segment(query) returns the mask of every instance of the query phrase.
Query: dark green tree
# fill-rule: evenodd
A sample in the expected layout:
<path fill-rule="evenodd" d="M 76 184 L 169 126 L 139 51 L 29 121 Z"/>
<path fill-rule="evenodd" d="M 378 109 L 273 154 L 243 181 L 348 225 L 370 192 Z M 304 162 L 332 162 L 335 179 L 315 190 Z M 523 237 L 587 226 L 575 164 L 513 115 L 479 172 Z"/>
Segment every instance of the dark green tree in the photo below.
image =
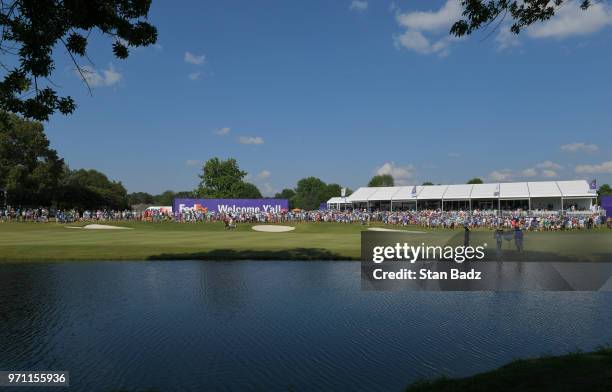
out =
<path fill-rule="evenodd" d="M 333 197 L 340 197 L 341 195 L 341 191 L 342 187 L 338 184 L 327 184 L 325 190 L 325 198 L 326 199 L 321 202 L 325 202 L 328 200 Z"/>
<path fill-rule="evenodd" d="M 293 189 L 284 188 L 281 192 L 275 194 L 274 198 L 285 199 L 290 199 L 294 197 L 296 193 L 295 192 Z"/>
<path fill-rule="evenodd" d="M 296 189 L 296 194 L 293 199 L 294 207 L 309 210 L 314 210 L 319 208 L 320 204 L 328 200 L 327 193 L 327 184 L 318 178 L 314 177 L 308 177 L 298 181 Z"/>
<path fill-rule="evenodd" d="M 58 207 L 63 208 L 94 209 L 125 209 L 129 208 L 127 192 L 121 182 L 111 181 L 105 174 L 95 170 L 80 169 L 68 172 L 61 182 L 57 200 Z"/>
<path fill-rule="evenodd" d="M 483 183 L 482 179 L 481 179 L 477 177 L 471 179 L 466 183 L 469 184 L 481 184 Z"/>
<path fill-rule="evenodd" d="M 16 206 L 49 206 L 53 201 L 58 189 L 58 183 L 64 172 L 64 162 L 59 157 L 56 151 L 50 148 L 49 142 L 44 133 L 43 125 L 38 122 L 25 120 L 15 115 L 0 111 L 0 189 L 6 190 L 8 204 Z"/>
<path fill-rule="evenodd" d="M 394 186 L 394 180 L 392 176 L 388 174 L 383 174 L 385 175 L 377 175 L 373 177 L 372 178 L 368 184 L 369 187 L 377 187 Z"/>
<path fill-rule="evenodd" d="M 603 196 L 607 196 L 612 195 L 612 187 L 608 184 L 602 184 L 598 189 L 597 191 L 598 203 L 601 203 L 601 197 Z"/>
<path fill-rule="evenodd" d="M 429 186 L 434 185 L 432 182 L 426 181 L 427 182 L 423 182 L 422 185 L 425 186 Z"/>
<path fill-rule="evenodd" d="M 232 190 L 232 197 L 235 198 L 250 199 L 254 199 L 263 198 L 258 188 L 254 184 L 246 182 L 241 181 L 241 182 L 236 183 Z"/>
<path fill-rule="evenodd" d="M 194 192 L 192 191 L 178 191 L 180 192 L 176 192 L 174 196 L 176 198 L 194 198 L 195 196 Z"/>
<path fill-rule="evenodd" d="M 129 47 L 147 46 L 155 43 L 157 38 L 157 29 L 146 20 L 152 0 L 89 0 L 85 1 L 71 0 L 61 1 L 41 0 L 37 1 L 25 0 L 2 1 L 0 12 L 0 25 L 2 32 L 0 39 L 0 51 L 3 57 L 0 65 L 6 70 L 4 78 L 0 83 L 0 109 L 19 114 L 36 120 L 45 121 L 56 111 L 66 114 L 72 113 L 76 107 L 74 100 L 70 96 L 60 97 L 55 90 L 55 86 L 49 79 L 55 67 L 53 56 L 54 51 L 66 52 L 83 80 L 87 85 L 87 69 L 80 65 L 79 61 L 83 58 L 87 59 L 88 41 L 92 32 L 97 32 L 113 40 L 112 49 L 114 56 L 119 59 L 126 59 L 129 54 Z"/>
<path fill-rule="evenodd" d="M 176 197 L 175 192 L 171 190 L 168 190 L 160 194 L 153 197 L 153 204 L 160 206 L 168 206 L 172 205 L 175 197 Z"/>
<path fill-rule="evenodd" d="M 275 194 L 274 198 L 281 199 L 287 199 L 289 204 L 289 208 L 291 209 L 295 208 L 294 202 L 295 200 L 294 199 L 296 194 L 294 190 L 293 189 L 285 188 L 280 192 Z"/>
<path fill-rule="evenodd" d="M 199 176 L 201 180 L 199 186 L 194 192 L 198 197 L 211 198 L 231 198 L 235 197 L 235 190 L 239 189 L 242 182 L 247 173 L 239 168 L 237 161 L 234 159 L 221 160 L 216 157 L 207 161 L 203 166 L 203 173 Z"/>
<path fill-rule="evenodd" d="M 522 29 L 535 23 L 545 21 L 553 17 L 558 9 L 565 4 L 569 3 L 570 0 L 462 0 L 461 4 L 463 8 L 463 19 L 454 23 L 449 33 L 458 37 L 470 34 L 478 29 L 488 27 L 495 22 L 498 24 L 504 19 L 513 21 L 509 30 L 514 34 L 518 34 Z M 592 2 L 589 0 L 580 0 L 580 6 L 582 10 L 588 9 Z"/>
<path fill-rule="evenodd" d="M 128 203 L 130 206 L 138 204 L 153 204 L 153 198 L 154 196 L 148 193 L 144 192 L 136 192 L 128 194 Z"/>

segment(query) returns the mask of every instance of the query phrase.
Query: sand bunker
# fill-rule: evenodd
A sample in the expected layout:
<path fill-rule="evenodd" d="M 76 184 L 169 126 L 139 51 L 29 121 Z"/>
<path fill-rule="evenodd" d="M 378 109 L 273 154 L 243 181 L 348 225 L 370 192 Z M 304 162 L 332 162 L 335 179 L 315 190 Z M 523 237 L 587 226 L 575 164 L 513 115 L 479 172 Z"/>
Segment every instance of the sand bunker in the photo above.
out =
<path fill-rule="evenodd" d="M 259 225 L 251 227 L 253 230 L 263 232 L 273 232 L 275 233 L 280 232 L 286 232 L 291 231 L 295 229 L 296 228 L 291 226 L 269 225 Z"/>
<path fill-rule="evenodd" d="M 85 226 L 66 226 L 66 228 L 76 229 L 80 229 L 107 230 L 117 230 L 130 229 L 132 228 L 125 227 L 121 227 L 109 225 L 93 224 L 89 224 Z"/>
<path fill-rule="evenodd" d="M 368 228 L 369 232 L 370 231 L 392 232 L 411 233 L 419 234 L 426 233 L 422 231 L 407 230 L 395 229 L 382 228 L 376 227 L 374 228 Z"/>

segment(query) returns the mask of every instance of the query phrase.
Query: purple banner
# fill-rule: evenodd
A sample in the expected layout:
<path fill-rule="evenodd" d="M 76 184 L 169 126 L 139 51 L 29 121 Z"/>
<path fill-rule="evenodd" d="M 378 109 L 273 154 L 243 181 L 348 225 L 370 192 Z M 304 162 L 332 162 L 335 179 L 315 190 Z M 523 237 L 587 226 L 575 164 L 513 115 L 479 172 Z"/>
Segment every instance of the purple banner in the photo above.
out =
<path fill-rule="evenodd" d="M 606 214 L 607 218 L 612 218 L 612 196 L 602 196 L 601 199 L 601 206 L 605 211 L 606 209 Z"/>
<path fill-rule="evenodd" d="M 184 210 L 196 210 L 219 213 L 228 213 L 232 214 L 247 213 L 279 213 L 288 209 L 288 199 L 190 199 L 174 198 L 173 212 L 178 213 Z"/>

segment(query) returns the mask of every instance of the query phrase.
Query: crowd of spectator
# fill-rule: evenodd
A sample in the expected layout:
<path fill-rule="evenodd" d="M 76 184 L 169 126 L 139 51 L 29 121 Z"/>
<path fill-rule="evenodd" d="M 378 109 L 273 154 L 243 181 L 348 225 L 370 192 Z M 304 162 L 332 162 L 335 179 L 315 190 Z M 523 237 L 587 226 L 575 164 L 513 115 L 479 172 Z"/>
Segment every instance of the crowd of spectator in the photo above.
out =
<path fill-rule="evenodd" d="M 533 212 L 521 210 L 504 211 L 499 214 L 495 210 L 447 211 L 432 209 L 417 211 L 402 211 L 326 210 L 304 211 L 300 210 L 284 211 L 280 213 L 260 212 L 243 212 L 231 214 L 199 210 L 184 210 L 175 214 L 168 210 L 150 209 L 143 211 L 86 210 L 80 211 L 73 209 L 52 210 L 47 208 L 0 208 L 0 222 L 55 222 L 59 223 L 131 221 L 195 223 L 215 222 L 248 223 L 288 223 L 311 222 L 332 222 L 350 224 L 367 224 L 375 222 L 393 226 L 405 226 L 412 225 L 430 228 L 441 228 L 452 229 L 461 227 L 494 229 L 519 227 L 529 230 L 587 229 L 612 224 L 606 220 L 604 211 L 578 211 L 564 212 L 542 211 Z"/>

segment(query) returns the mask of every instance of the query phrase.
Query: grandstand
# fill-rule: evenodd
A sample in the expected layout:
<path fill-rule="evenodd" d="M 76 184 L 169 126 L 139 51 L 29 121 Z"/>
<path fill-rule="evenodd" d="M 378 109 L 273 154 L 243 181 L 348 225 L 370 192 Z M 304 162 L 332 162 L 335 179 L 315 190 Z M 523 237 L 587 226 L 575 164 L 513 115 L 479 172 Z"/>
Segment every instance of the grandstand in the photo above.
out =
<path fill-rule="evenodd" d="M 596 196 L 595 190 L 590 188 L 589 183 L 583 179 L 574 181 L 554 181 L 499 183 L 420 186 L 416 185 L 408 186 L 380 187 L 360 187 L 348 197 L 333 197 L 327 203 L 327 208 L 340 209 L 353 209 L 384 210 L 388 211 L 433 209 L 452 210 L 514 210 L 518 209 L 527 210 L 546 210 L 553 211 L 573 209 L 579 211 L 591 210 L 595 204 Z"/>

